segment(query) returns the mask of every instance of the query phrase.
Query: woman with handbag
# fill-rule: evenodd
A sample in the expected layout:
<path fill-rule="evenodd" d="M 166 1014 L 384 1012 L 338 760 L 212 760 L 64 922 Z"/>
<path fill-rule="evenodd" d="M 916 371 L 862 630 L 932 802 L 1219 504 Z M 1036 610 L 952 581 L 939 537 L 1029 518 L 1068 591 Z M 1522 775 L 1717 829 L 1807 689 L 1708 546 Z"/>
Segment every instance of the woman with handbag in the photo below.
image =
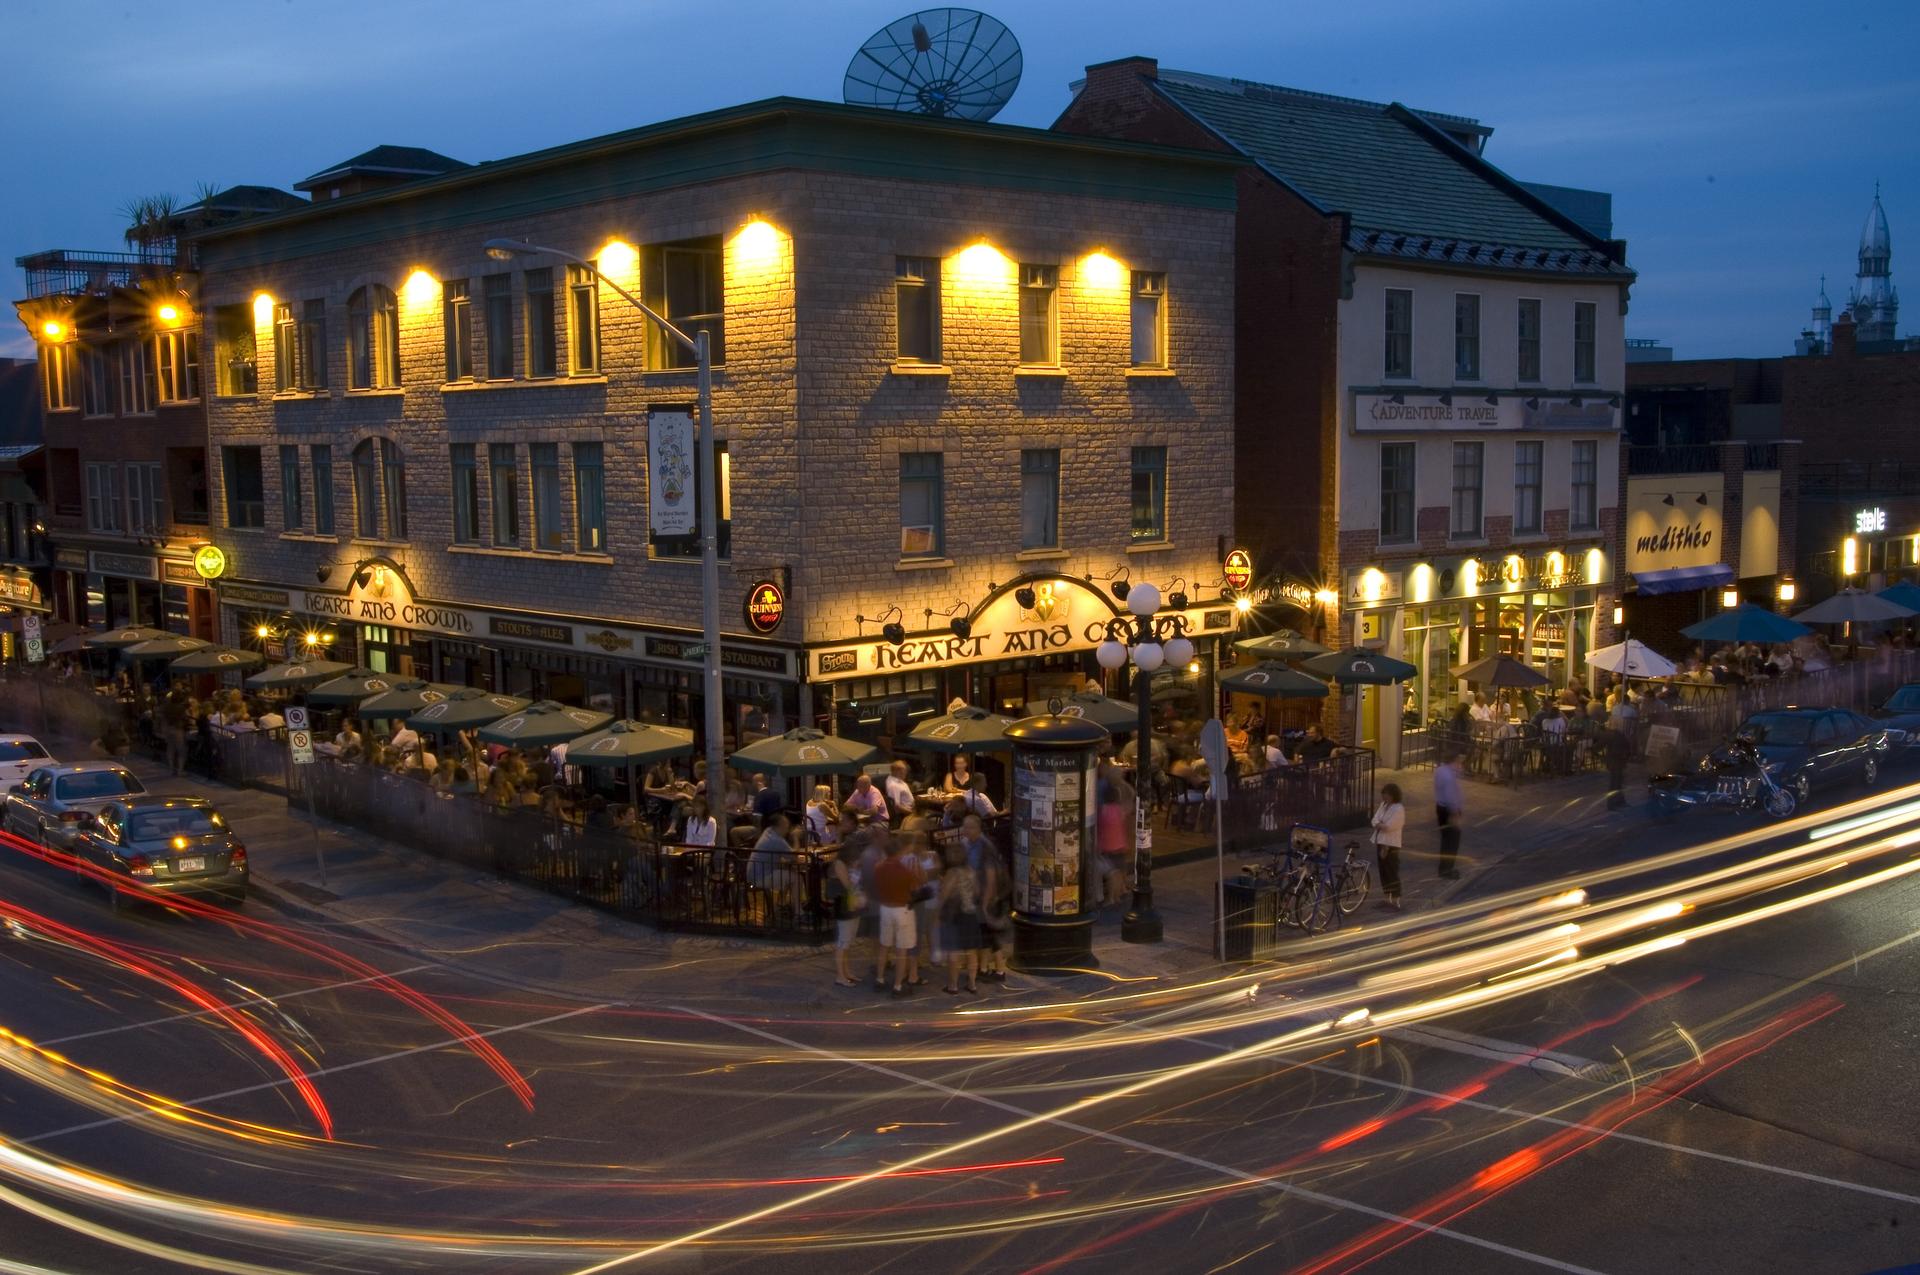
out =
<path fill-rule="evenodd" d="M 1399 863 L 1405 820 L 1405 812 L 1401 791 L 1396 784 L 1388 783 L 1381 788 L 1381 800 L 1371 819 L 1372 839 L 1376 848 L 1383 894 L 1382 906 L 1401 911 Z"/>

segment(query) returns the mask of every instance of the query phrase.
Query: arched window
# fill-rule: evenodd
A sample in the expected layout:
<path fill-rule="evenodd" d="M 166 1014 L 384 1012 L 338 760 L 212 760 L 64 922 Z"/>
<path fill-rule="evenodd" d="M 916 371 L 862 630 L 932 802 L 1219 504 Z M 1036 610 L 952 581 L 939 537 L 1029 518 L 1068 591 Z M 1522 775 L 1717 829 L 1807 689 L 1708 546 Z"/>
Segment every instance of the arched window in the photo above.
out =
<path fill-rule="evenodd" d="M 349 297 L 350 389 L 393 388 L 399 385 L 398 304 L 392 291 L 376 283 L 357 290 Z"/>
<path fill-rule="evenodd" d="M 407 535 L 407 520 L 404 452 L 392 440 L 385 438 L 367 438 L 357 444 L 352 453 L 352 477 L 355 507 L 355 534 L 364 539 L 404 540 Z"/>
<path fill-rule="evenodd" d="M 380 537 L 379 467 L 376 452 L 376 440 L 366 439 L 356 445 L 352 454 L 352 477 L 355 505 L 356 533 L 360 538 L 376 539 Z"/>

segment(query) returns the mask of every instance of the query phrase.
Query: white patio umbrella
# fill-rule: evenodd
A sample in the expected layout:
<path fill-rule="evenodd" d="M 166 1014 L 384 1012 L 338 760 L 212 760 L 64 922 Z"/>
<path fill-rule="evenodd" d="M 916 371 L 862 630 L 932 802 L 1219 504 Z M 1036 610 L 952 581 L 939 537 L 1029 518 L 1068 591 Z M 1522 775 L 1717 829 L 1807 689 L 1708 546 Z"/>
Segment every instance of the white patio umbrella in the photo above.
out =
<path fill-rule="evenodd" d="M 1587 654 L 1586 662 L 1597 669 L 1635 678 L 1669 677 L 1676 673 L 1676 667 L 1671 661 L 1652 650 L 1636 639 L 1628 639 L 1623 642 L 1597 649 Z"/>

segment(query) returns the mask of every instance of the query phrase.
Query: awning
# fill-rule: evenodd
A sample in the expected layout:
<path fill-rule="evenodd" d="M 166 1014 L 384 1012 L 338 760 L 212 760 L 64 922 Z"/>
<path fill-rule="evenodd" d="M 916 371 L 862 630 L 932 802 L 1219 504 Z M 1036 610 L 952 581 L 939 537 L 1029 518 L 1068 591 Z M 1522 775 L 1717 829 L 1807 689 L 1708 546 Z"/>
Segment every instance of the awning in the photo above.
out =
<path fill-rule="evenodd" d="M 1726 564 L 1715 563 L 1703 565 L 1633 573 L 1632 579 L 1636 589 L 1640 594 L 1653 595 L 1695 591 L 1729 583 L 1734 580 L 1734 569 Z"/>
<path fill-rule="evenodd" d="M 41 502 L 23 475 L 17 470 L 0 470 L 0 501 L 10 502 L 27 506 L 36 506 Z"/>

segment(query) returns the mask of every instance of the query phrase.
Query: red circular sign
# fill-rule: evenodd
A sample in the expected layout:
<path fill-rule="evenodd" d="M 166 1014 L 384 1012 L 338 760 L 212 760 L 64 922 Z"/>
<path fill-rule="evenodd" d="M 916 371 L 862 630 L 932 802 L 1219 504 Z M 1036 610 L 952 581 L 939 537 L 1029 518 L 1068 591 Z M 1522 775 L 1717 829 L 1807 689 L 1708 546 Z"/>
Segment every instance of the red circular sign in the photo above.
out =
<path fill-rule="evenodd" d="M 1253 574 L 1253 569 L 1250 557 L 1245 550 L 1235 549 L 1228 554 L 1224 562 L 1223 571 L 1225 582 L 1234 590 L 1243 590 L 1250 584 Z"/>
<path fill-rule="evenodd" d="M 783 590 L 777 583 L 770 581 L 755 582 L 748 592 L 744 607 L 745 621 L 753 631 L 760 634 L 770 634 L 778 628 L 784 619 L 786 601 Z"/>

